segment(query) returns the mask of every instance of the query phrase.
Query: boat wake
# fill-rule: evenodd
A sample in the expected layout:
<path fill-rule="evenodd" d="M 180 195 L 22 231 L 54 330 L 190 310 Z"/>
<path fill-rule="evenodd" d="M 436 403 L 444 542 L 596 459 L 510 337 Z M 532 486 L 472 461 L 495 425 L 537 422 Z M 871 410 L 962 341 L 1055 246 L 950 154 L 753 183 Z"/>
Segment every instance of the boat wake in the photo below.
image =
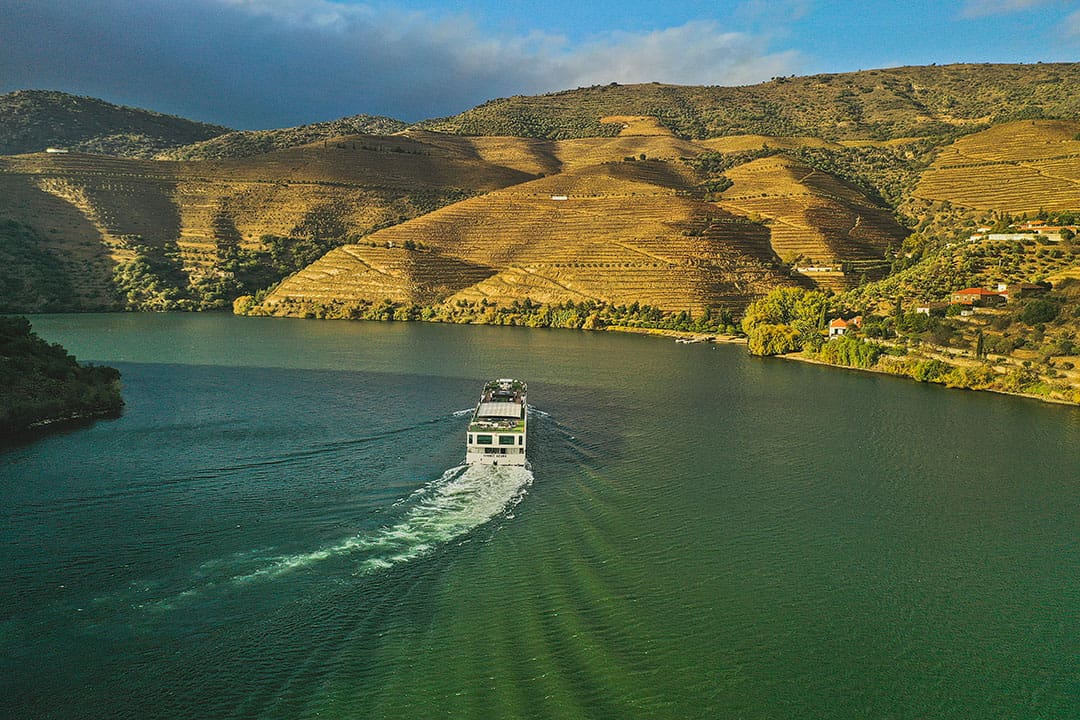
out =
<path fill-rule="evenodd" d="M 314 551 L 275 559 L 271 564 L 248 574 L 233 577 L 234 582 L 244 582 L 270 578 L 334 558 L 356 555 L 359 562 L 356 574 L 367 574 L 415 559 L 501 515 L 507 515 L 523 498 L 534 477 L 530 469 L 520 466 L 464 465 L 449 469 L 438 479 L 418 489 L 400 503 L 410 506 L 398 522 Z"/>

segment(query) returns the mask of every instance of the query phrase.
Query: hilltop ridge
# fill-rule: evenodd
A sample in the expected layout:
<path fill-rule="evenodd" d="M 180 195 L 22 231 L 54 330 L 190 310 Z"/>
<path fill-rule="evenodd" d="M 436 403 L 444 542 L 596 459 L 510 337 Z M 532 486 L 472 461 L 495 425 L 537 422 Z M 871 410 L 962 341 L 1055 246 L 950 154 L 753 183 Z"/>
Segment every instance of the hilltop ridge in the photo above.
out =
<path fill-rule="evenodd" d="M 1080 116 L 1080 63 L 1049 63 L 1036 65 L 980 64 L 905 67 L 773 79 L 764 83 L 740 87 L 667 85 L 658 83 L 625 85 L 614 83 L 532 96 L 517 96 L 492 100 L 455 116 L 422 122 L 420 126 L 442 132 L 471 135 L 508 135 L 561 139 L 618 134 L 618 127 L 602 123 L 599 118 L 614 115 L 650 115 L 681 138 L 702 139 L 733 135 L 814 136 L 830 140 L 861 139 L 889 139 L 970 132 L 1012 119 L 1063 118 Z"/>
<path fill-rule="evenodd" d="M 388 117 L 361 114 L 331 121 L 314 123 L 294 127 L 269 130 L 253 130 L 228 132 L 209 139 L 160 152 L 155 159 L 172 160 L 235 159 L 253 156 L 352 135 L 390 135 L 401 131 L 408 127 L 407 123 Z"/>
<path fill-rule="evenodd" d="M 152 111 L 112 104 L 99 99 L 46 90 L 18 90 L 0 96 L 0 155 L 42 152 L 51 147 L 75 151 L 126 157 L 149 157 L 166 149 L 203 141 L 229 131 L 226 127 L 194 121 Z"/>

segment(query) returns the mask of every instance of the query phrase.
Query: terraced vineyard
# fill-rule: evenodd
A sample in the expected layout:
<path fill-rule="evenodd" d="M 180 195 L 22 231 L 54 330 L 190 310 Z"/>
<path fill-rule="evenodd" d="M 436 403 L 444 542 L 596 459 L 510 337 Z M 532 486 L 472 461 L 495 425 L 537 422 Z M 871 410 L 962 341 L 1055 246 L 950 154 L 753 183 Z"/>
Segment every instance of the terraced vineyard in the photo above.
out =
<path fill-rule="evenodd" d="M 724 303 L 737 304 L 743 295 L 786 281 L 770 251 L 764 227 L 747 223 L 730 223 L 729 236 L 740 239 L 747 252 L 726 246 L 721 240 L 683 235 L 696 218 L 728 215 L 703 202 L 675 194 L 681 186 L 659 184 L 659 179 L 672 180 L 667 163 L 640 161 L 573 170 L 467 200 L 371 236 L 370 241 L 402 248 L 406 243 L 424 246 L 428 251 L 410 253 L 427 259 L 416 267 L 428 271 L 441 265 L 444 271 L 425 278 L 413 273 L 386 273 L 370 263 L 352 265 L 351 272 L 341 273 L 343 254 L 371 258 L 370 250 L 346 248 L 325 258 L 284 282 L 267 300 L 269 308 L 284 299 L 303 301 L 333 296 L 347 300 L 416 299 L 433 285 L 454 290 L 438 300 L 481 299 L 502 304 L 527 297 L 540 301 L 599 299 L 620 303 L 641 302 L 668 309 L 694 309 Z M 461 285 L 460 265 L 488 268 L 482 284 Z M 384 296 L 365 294 L 373 283 L 380 283 Z M 393 291 L 385 285 L 388 279 L 401 285 Z"/>
<path fill-rule="evenodd" d="M 975 209 L 1004 211 L 1017 214 L 1078 209 L 1080 203 L 1080 122 L 1032 120 L 1004 124 L 960 139 L 941 151 L 933 165 L 924 173 L 914 194 L 920 198 L 939 201 L 946 200 L 956 205 Z"/>
<path fill-rule="evenodd" d="M 124 308 L 133 309 L 211 309 L 245 296 L 242 307 L 273 313 L 307 313 L 319 307 L 395 303 L 405 306 L 502 307 L 516 302 L 639 304 L 674 312 L 741 307 L 776 285 L 798 285 L 841 291 L 880 277 L 916 254 L 895 256 L 909 233 L 892 213 L 912 214 L 917 247 L 941 246 L 964 228 L 941 225 L 958 218 L 969 224 L 994 212 L 1080 211 L 1080 96 L 1075 63 L 1033 66 L 953 66 L 786 78 L 745 88 L 686 88 L 664 85 L 600 86 L 529 98 L 498 99 L 460 115 L 406 128 L 391 119 L 363 116 L 281 130 L 225 134 L 160 116 L 47 94 L 65 128 L 73 107 L 147 127 L 168 126 L 175 136 L 152 161 L 73 153 L 0 156 L 0 222 L 5 230 L 0 254 L 9 265 L 0 276 L 0 306 L 12 310 Z M 49 103 L 38 103 L 33 126 L 48 125 Z M 90 144 L 109 139 L 108 128 L 94 125 Z M 200 142 L 176 148 L 184 131 Z M 994 126 L 1011 116 L 1029 119 Z"/>
<path fill-rule="evenodd" d="M 237 160 L 178 162 L 123 159 L 79 154 L 38 154 L 0 158 L 1 215 L 37 229 L 47 251 L 57 257 L 73 286 L 76 309 L 110 307 L 117 301 L 112 279 L 116 266 L 136 260 L 138 247 L 174 254 L 178 267 L 190 283 L 218 275 L 223 253 L 230 248 L 264 250 L 264 236 L 326 238 L 339 242 L 424 213 L 465 196 L 517 183 L 532 177 L 526 173 L 487 162 L 461 150 L 454 152 L 406 138 L 354 137 Z"/>
<path fill-rule="evenodd" d="M 526 297 L 539 302 L 595 300 L 618 304 L 638 302 L 667 310 L 701 313 L 706 307 L 741 307 L 748 299 L 778 285 L 795 284 L 783 265 L 781 253 L 794 257 L 808 251 L 838 264 L 881 260 L 886 246 L 901 239 L 906 232 L 888 214 L 849 186 L 785 159 L 772 159 L 747 167 L 745 178 L 762 177 L 758 185 L 742 181 L 754 194 L 749 212 L 737 200 L 708 203 L 698 185 L 704 178 L 679 158 L 702 153 L 707 147 L 678 139 L 635 118 L 625 129 L 643 134 L 527 145 L 528 158 L 553 157 L 563 169 L 560 173 L 469 199 L 370 236 L 368 241 L 390 249 L 344 247 L 283 282 L 266 300 L 265 309 L 275 313 L 336 298 L 343 302 L 382 301 L 419 302 L 421 296 L 449 302 L 467 301 L 506 304 Z M 423 278 L 397 264 L 391 273 L 384 270 L 386 254 L 407 246 L 425 248 L 415 266 L 428 274 Z M 462 262 L 470 268 L 487 268 L 487 276 L 476 284 L 462 284 L 458 276 Z M 852 284 L 847 275 L 833 273 L 822 284 Z M 759 209 L 774 223 L 768 225 L 748 219 Z M 767 193 L 770 206 L 758 203 Z M 433 285 L 445 290 L 432 294 Z"/>
<path fill-rule="evenodd" d="M 836 270 L 807 270 L 804 274 L 820 286 L 836 290 L 850 287 L 863 274 L 880 277 L 885 269 L 882 259 L 887 248 L 898 247 L 907 233 L 888 210 L 868 200 L 861 192 L 837 179 L 784 156 L 773 156 L 742 165 L 725 173 L 734 184 L 723 193 L 720 206 L 739 215 L 765 218 L 769 224 L 772 251 L 785 262 L 808 268 L 836 268 Z M 854 272 L 840 273 L 841 266 L 853 268 Z"/>

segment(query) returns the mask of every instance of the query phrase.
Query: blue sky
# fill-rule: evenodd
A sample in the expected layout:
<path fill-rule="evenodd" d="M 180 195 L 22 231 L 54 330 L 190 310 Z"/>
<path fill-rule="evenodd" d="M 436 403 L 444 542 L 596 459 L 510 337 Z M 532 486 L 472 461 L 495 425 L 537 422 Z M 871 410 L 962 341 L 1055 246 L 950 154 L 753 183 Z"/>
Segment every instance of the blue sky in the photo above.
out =
<path fill-rule="evenodd" d="M 56 89 L 242 128 L 280 127 L 362 113 L 387 115 L 410 121 L 456 113 L 494 97 L 545 92 L 613 81 L 724 85 L 751 84 L 776 76 L 936 63 L 1076 61 L 1080 55 L 1080 0 L 958 0 L 954 2 L 857 2 L 845 0 L 622 1 L 424 0 L 417 2 L 315 0 L 0 0 L 0 92 L 26 88 Z"/>

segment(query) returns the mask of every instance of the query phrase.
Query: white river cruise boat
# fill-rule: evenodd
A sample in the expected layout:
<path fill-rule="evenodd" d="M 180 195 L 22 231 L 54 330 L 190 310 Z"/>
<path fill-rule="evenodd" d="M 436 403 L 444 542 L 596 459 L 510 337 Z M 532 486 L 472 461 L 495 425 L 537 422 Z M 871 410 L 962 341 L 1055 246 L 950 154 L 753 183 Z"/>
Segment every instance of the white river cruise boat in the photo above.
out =
<path fill-rule="evenodd" d="M 526 465 L 527 419 L 527 385 L 523 382 L 511 379 L 499 379 L 488 383 L 484 386 L 480 400 L 468 426 L 466 464 Z"/>

